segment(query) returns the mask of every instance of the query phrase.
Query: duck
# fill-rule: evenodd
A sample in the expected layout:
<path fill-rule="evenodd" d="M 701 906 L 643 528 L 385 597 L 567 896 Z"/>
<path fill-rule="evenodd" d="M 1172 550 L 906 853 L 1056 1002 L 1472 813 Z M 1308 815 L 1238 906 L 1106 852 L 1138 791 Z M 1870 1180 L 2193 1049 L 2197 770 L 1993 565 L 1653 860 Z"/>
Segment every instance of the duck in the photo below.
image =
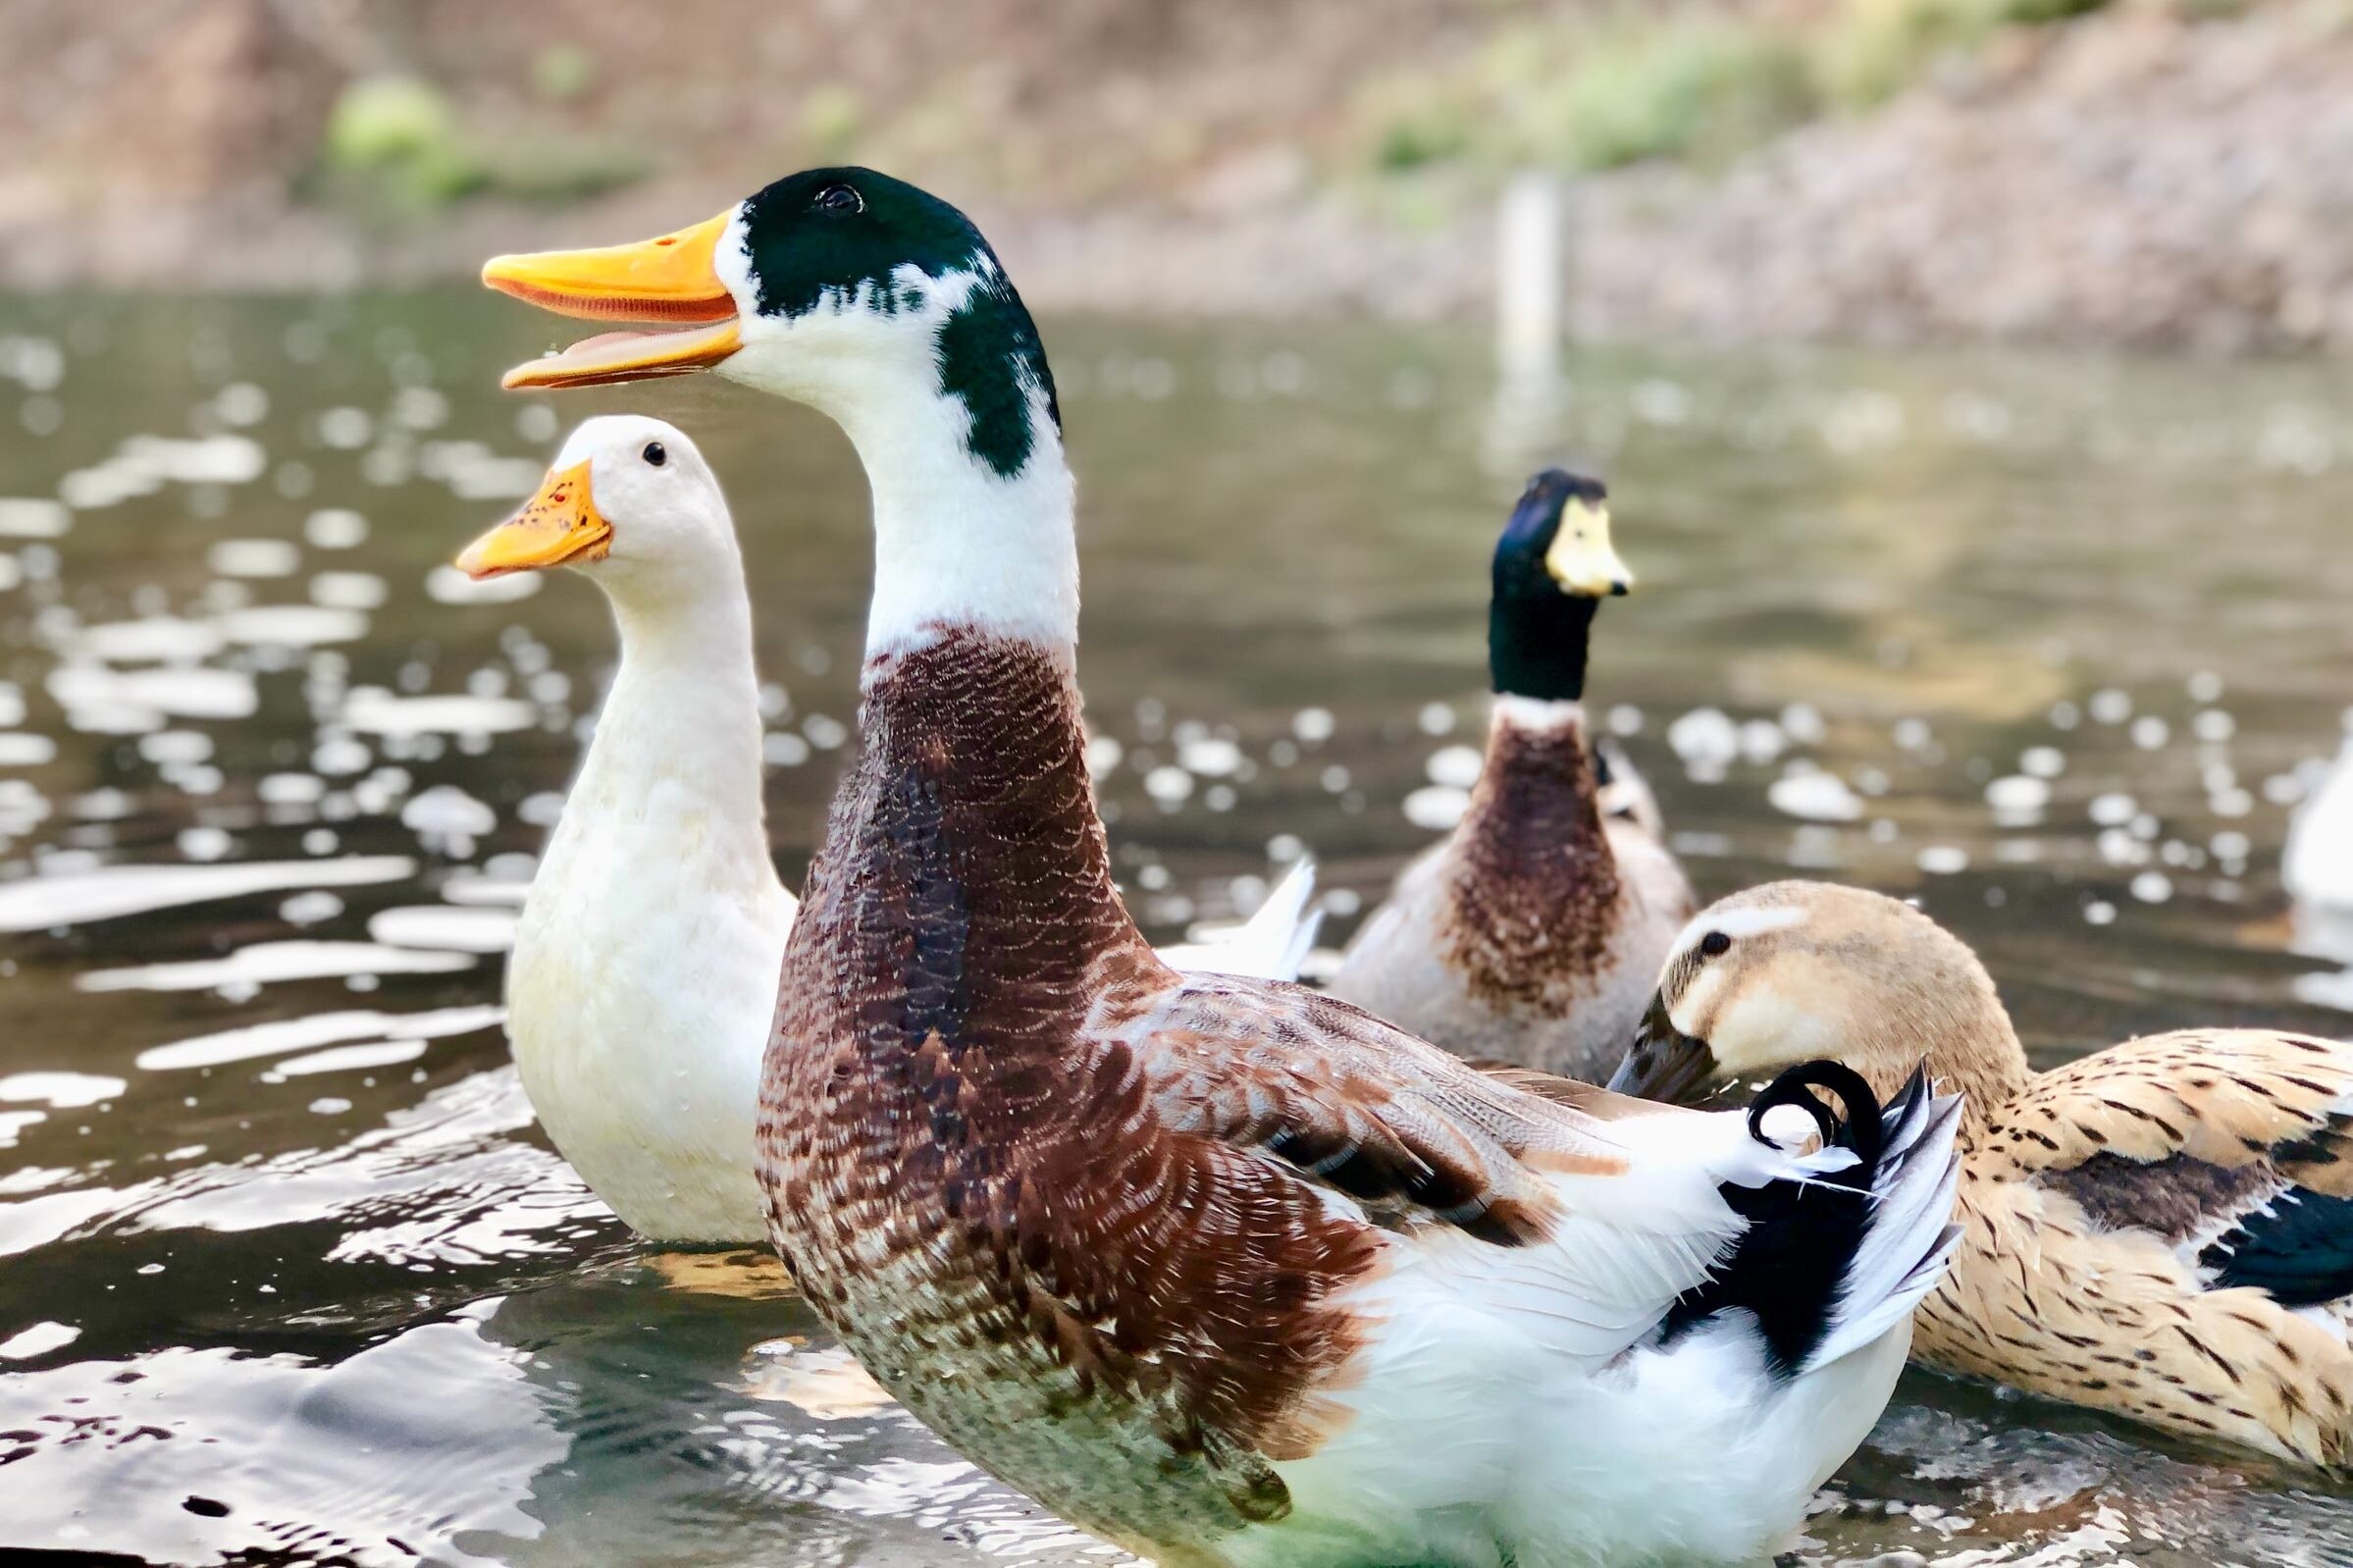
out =
<path fill-rule="evenodd" d="M 610 602 L 621 650 L 617 671 L 526 897 L 506 970 L 507 1030 L 520 1080 L 542 1125 L 584 1181 L 629 1228 L 654 1242 L 765 1243 L 767 1228 L 753 1154 L 759 1063 L 773 1010 L 776 974 L 798 908 L 771 860 L 762 794 L 762 732 L 752 613 L 740 549 L 723 491 L 696 444 L 676 427 L 650 417 L 591 418 L 568 436 L 537 493 L 512 516 L 469 545 L 454 564 L 476 580 L 565 567 L 590 579 Z M 1314 939 L 1313 868 L 1302 858 L 1250 919 L 1221 939 L 1168 950 L 1173 967 L 1291 977 Z"/>
<path fill-rule="evenodd" d="M 1797 1530 L 1815 1488 L 1857 1444 L 1888 1397 L 1908 1348 L 1907 1321 L 1949 1248 L 1955 1107 L 1917 1085 L 1883 1103 L 1834 1065 L 1799 1070 L 1742 1114 L 1661 1109 L 1521 1069 L 1488 1072 L 1349 1004 L 1288 981 L 1178 974 L 1150 951 L 1119 896 L 1086 774 L 1078 690 L 1075 498 L 1049 364 L 1029 315 L 980 232 L 947 201 L 872 171 L 841 167 L 786 177 L 701 227 L 632 247 L 497 258 L 484 273 L 497 287 L 573 315 L 657 323 L 517 367 L 515 383 L 554 388 L 705 370 L 825 412 L 847 433 L 870 480 L 876 566 L 861 678 L 860 732 L 783 958 L 757 1136 L 774 1241 L 811 1307 L 887 1390 L 966 1456 L 1077 1526 L 1140 1555 L 1190 1568 L 1404 1563 L 1482 1568 L 1749 1560 Z"/>
<path fill-rule="evenodd" d="M 1583 708 L 1591 628 L 1602 599 L 1628 592 L 1633 578 L 1610 544 L 1606 487 L 1589 478 L 1550 468 L 1530 480 L 1494 549 L 1489 633 L 1491 712 L 1481 774 L 1461 822 L 1403 870 L 1389 899 L 1361 926 L 1327 984 L 1329 991 L 1460 1053 L 1598 1083 L 1619 1064 L 1671 942 L 1698 908 L 1693 889 L 1663 837 L 1655 798 L 1620 758 L 1597 751 Z"/>
<path fill-rule="evenodd" d="M 2332 761 L 2312 763 L 2298 770 L 2313 775 L 2313 788 L 2292 816 L 2282 854 L 2281 884 L 2299 909 L 2353 923 L 2353 709 L 2345 714 L 2346 733 Z"/>
<path fill-rule="evenodd" d="M 2353 1456 L 2353 1044 L 2263 1029 L 2191 1029 L 2133 1039 L 2042 1073 L 2032 1071 L 1987 970 L 1967 946 L 1915 908 L 1875 892 L 1794 880 L 1750 889 L 1709 907 L 1680 936 L 1639 1036 L 1611 1087 L 1672 1100 L 1697 1100 L 1803 1060 L 1838 1060 L 1875 1085 L 1900 1082 L 1923 1061 L 1939 1087 L 1961 1096 L 1961 1249 L 1914 1321 L 1914 1356 L 1928 1366 L 2122 1416 L 2177 1436 L 2341 1471 Z"/>

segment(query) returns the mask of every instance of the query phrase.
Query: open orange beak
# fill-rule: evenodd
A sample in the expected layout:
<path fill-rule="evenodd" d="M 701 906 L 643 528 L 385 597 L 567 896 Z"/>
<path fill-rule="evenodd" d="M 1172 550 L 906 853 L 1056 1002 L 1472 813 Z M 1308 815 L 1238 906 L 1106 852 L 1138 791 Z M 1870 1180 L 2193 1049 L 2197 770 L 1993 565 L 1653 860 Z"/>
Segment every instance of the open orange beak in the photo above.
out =
<path fill-rule="evenodd" d="M 509 390 L 567 388 L 612 384 L 692 373 L 717 365 L 742 346 L 735 300 L 713 267 L 716 249 L 733 210 L 701 224 L 643 242 L 601 248 L 498 256 L 483 266 L 485 285 L 567 317 L 660 324 L 600 335 L 506 372 L 501 384 Z"/>
<path fill-rule="evenodd" d="M 568 468 L 550 471 L 534 497 L 512 517 L 476 540 L 454 561 L 457 568 L 478 581 L 521 571 L 536 570 L 601 559 L 610 550 L 611 526 L 598 513 L 592 494 L 590 464 L 587 459 Z"/>

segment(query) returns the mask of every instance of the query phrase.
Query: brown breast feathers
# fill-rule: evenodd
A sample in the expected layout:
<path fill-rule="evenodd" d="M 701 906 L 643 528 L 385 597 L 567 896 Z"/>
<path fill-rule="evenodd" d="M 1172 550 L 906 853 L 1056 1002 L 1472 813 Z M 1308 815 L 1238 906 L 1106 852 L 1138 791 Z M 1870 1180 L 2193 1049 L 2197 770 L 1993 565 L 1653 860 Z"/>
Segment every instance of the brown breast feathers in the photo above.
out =
<path fill-rule="evenodd" d="M 1617 866 L 1605 836 L 1584 735 L 1576 723 L 1543 731 L 1499 721 L 1490 733 L 1485 765 L 1455 844 L 1448 914 L 1441 932 L 1449 965 L 1462 974 L 1472 993 L 1491 1006 L 1557 1012 L 1594 989 L 1595 979 L 1610 966 L 1615 924 L 1610 915 L 1620 894 Z"/>
<path fill-rule="evenodd" d="M 1132 1047 L 1088 1025 L 1135 1019 L 1175 984 L 1118 902 L 1091 799 L 1067 654 L 962 630 L 872 674 L 859 759 L 842 784 L 784 964 L 776 1030 L 765 1066 L 758 1149 L 777 1240 L 810 1299 L 892 1390 L 971 1456 L 1088 1527 L 1132 1543 L 1281 1515 L 1288 1496 L 1266 1462 L 1313 1447 L 1308 1390 L 1351 1353 L 1354 1326 L 1325 1300 L 1370 1265 L 1376 1233 L 1328 1215 L 1309 1184 L 1251 1152 L 1171 1126 L 1153 1104 Z"/>

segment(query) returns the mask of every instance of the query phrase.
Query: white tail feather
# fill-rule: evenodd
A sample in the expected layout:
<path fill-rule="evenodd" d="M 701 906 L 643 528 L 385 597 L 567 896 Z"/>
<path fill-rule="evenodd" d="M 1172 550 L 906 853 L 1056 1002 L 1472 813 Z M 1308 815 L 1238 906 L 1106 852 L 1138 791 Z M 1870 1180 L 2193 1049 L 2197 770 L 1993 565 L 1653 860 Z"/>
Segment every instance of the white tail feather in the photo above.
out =
<path fill-rule="evenodd" d="M 1924 1091 L 1904 1104 L 1891 1125 L 1872 1190 L 1873 1211 L 1867 1230 L 1850 1266 L 1829 1330 L 1804 1369 L 1822 1366 L 1870 1343 L 1906 1320 L 1940 1280 L 1961 1233 L 1951 1222 L 1961 1175 L 1955 1145 L 1961 1104 L 1958 1096 L 1931 1097 Z"/>
<path fill-rule="evenodd" d="M 1316 889 L 1313 860 L 1303 858 L 1295 863 L 1245 923 L 1206 940 L 1161 948 L 1160 957 L 1177 970 L 1189 973 L 1220 973 L 1284 981 L 1295 980 L 1320 929 L 1322 911 L 1308 908 Z"/>

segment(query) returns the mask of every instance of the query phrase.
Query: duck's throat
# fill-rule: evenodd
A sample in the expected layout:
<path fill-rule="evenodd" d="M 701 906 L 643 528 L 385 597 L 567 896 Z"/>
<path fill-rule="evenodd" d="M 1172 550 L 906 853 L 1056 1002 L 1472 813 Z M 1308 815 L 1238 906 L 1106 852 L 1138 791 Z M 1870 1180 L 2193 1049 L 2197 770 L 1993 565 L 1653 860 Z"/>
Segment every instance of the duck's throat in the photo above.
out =
<path fill-rule="evenodd" d="M 1601 968 L 1613 928 L 1607 913 L 1620 895 L 1617 869 L 1598 810 L 1596 780 L 1580 704 L 1499 696 L 1496 702 L 1482 773 L 1457 836 L 1450 891 L 1452 959 L 1479 991 L 1498 1003 L 1541 1006 Z"/>
<path fill-rule="evenodd" d="M 739 574 L 718 573 L 702 596 L 615 597 L 622 654 L 549 856 L 557 862 L 586 847 L 608 855 L 616 842 L 628 842 L 654 879 L 696 876 L 724 887 L 758 887 L 776 882 L 763 824 L 761 722 L 749 608 Z"/>
<path fill-rule="evenodd" d="M 916 652 L 962 629 L 1002 640 L 1068 652 L 1076 643 L 1078 600 L 1072 480 L 1062 459 L 1059 441 L 1044 438 L 1029 464 L 1010 478 L 1000 478 L 950 441 L 918 445 L 904 428 L 896 437 L 860 444 L 872 480 L 876 548 L 874 588 L 865 649 L 869 659 Z"/>
<path fill-rule="evenodd" d="M 1094 1001 L 1123 987 L 1166 978 L 1118 898 L 1090 790 L 1069 652 L 966 626 L 944 628 L 924 646 L 869 664 L 858 759 L 841 786 L 787 957 L 779 1010 L 779 1053 L 808 1052 L 839 1069 L 846 1060 L 898 1116 L 954 1113 L 960 1140 L 976 1115 L 1019 1124 L 1025 1097 L 1050 1091 L 1054 1068 Z M 951 1066 L 965 1101 L 952 1108 L 928 1106 L 922 1088 Z"/>
<path fill-rule="evenodd" d="M 1576 703 L 1583 699 L 1592 624 L 1598 606 L 1594 599 L 1559 592 L 1547 581 L 1532 589 L 1499 581 L 1490 604 L 1490 656 L 1491 689 L 1500 696 L 1522 697 L 1540 703 Z"/>

